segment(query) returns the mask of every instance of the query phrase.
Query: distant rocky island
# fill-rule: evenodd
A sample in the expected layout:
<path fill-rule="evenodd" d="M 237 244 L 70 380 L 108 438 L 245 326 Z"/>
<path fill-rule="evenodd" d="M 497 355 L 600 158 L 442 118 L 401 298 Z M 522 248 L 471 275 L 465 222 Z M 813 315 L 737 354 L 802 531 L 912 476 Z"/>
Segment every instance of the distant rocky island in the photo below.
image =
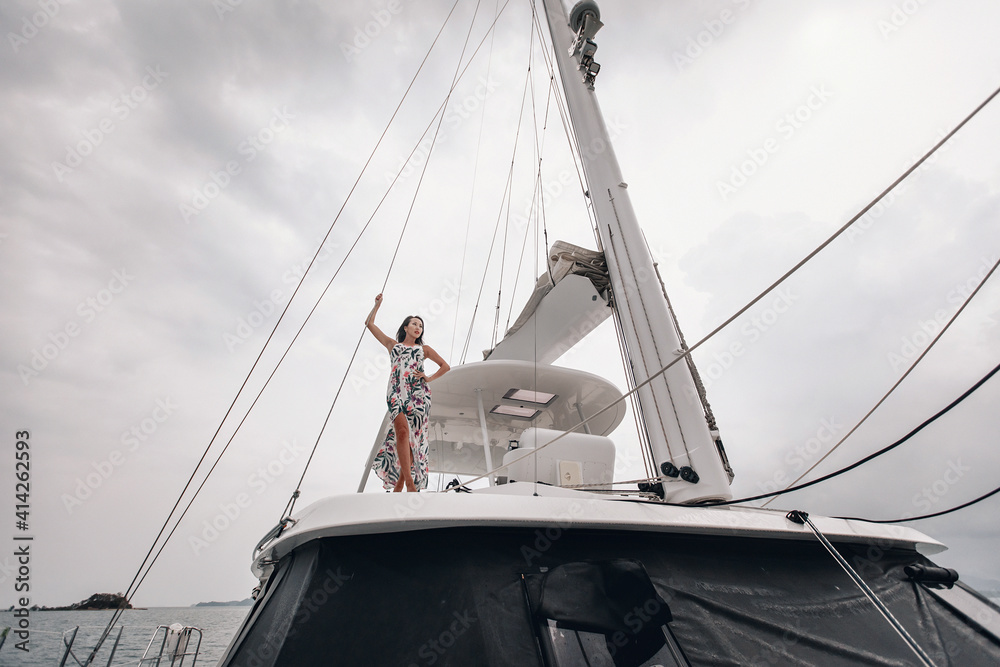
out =
<path fill-rule="evenodd" d="M 135 609 L 121 593 L 112 594 L 106 593 L 97 593 L 82 601 L 68 606 L 49 607 L 35 605 L 29 608 L 30 611 L 67 611 L 90 610 L 102 610 Z M 7 611 L 14 611 L 12 607 Z"/>
<path fill-rule="evenodd" d="M 252 598 L 248 598 L 238 601 L 231 601 L 221 602 L 217 601 L 203 602 L 196 603 L 191 607 L 224 607 L 247 606 L 252 606 L 253 602 L 254 602 Z"/>

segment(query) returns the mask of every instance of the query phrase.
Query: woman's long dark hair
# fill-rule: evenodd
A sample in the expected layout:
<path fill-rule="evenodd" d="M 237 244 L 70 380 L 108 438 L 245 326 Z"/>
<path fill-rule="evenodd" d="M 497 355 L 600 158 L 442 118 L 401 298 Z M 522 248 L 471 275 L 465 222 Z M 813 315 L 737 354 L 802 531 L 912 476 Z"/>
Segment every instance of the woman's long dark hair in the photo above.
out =
<path fill-rule="evenodd" d="M 422 327 L 424 327 L 424 320 L 419 316 L 407 316 L 397 331 L 396 338 L 396 342 L 402 343 L 406 337 L 406 333 L 405 329 L 412 320 L 415 319 L 420 320 Z M 423 335 L 424 331 L 422 330 L 420 337 L 415 340 L 416 344 L 423 345 Z"/>

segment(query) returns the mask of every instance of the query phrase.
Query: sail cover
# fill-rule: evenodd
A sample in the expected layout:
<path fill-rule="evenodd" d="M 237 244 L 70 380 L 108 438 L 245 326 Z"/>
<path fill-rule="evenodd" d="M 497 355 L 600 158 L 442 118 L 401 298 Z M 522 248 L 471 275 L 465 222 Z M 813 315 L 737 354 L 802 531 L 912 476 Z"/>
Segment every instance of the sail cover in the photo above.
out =
<path fill-rule="evenodd" d="M 608 305 L 609 278 L 603 253 L 585 249 L 563 241 L 556 241 L 550 248 L 547 258 L 548 269 L 537 280 L 533 291 L 519 316 L 507 331 L 503 339 L 494 349 L 484 351 L 484 359 L 517 359 L 542 363 L 551 363 L 577 343 L 612 313 Z"/>

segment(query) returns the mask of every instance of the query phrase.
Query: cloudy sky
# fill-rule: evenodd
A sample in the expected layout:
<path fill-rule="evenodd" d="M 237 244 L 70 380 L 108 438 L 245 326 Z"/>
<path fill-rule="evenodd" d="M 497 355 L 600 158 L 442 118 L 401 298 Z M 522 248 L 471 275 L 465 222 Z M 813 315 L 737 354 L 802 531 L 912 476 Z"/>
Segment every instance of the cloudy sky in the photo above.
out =
<path fill-rule="evenodd" d="M 368 336 L 348 368 L 373 296 L 387 283 L 380 322 L 387 330 L 412 311 L 426 315 L 429 341 L 453 364 L 459 362 L 485 274 L 467 360 L 491 345 L 503 234 L 487 262 L 496 220 L 510 218 L 499 323 L 516 314 L 541 266 L 533 229 L 522 224 L 531 202 L 531 174 L 542 150 L 547 237 L 594 247 L 559 117 L 550 109 L 546 73 L 526 0 L 459 3 L 357 188 L 356 180 L 453 4 L 412 0 L 278 3 L 201 2 L 5 2 L 0 8 L 5 43 L 0 49 L 0 272 L 2 279 L 3 470 L 13 469 L 17 431 L 30 431 L 33 603 L 70 604 L 97 592 L 125 590 L 168 512 L 221 422 L 330 224 L 334 229 L 209 455 L 214 461 L 313 305 L 317 309 L 136 597 L 137 606 L 163 606 L 246 597 L 255 583 L 247 567 L 255 541 L 276 522 L 299 476 L 342 378 L 344 387 L 302 489 L 299 508 L 323 496 L 355 491 L 384 408 L 383 350 Z M 840 227 L 1000 85 L 1000 6 L 988 0 L 700 1 L 603 1 L 598 91 L 631 196 L 689 342 L 698 340 Z M 1000 256 L 1000 108 L 993 102 L 868 217 L 696 354 L 734 468 L 736 497 L 759 493 L 811 466 L 877 402 Z M 955 506 L 996 487 L 999 467 L 996 379 L 907 445 L 860 470 L 771 505 L 834 515 L 899 518 Z M 882 408 L 815 471 L 828 473 L 897 439 L 980 379 L 1000 359 L 999 290 L 993 279 Z M 974 583 L 999 587 L 997 497 L 959 513 L 915 525 L 952 547 L 936 559 Z M 625 384 L 608 323 L 559 361 Z M 463 67 L 428 162 L 426 141 L 409 157 L 445 99 L 468 34 Z M 628 418 L 616 434 L 621 479 L 642 474 Z M 13 476 L 0 480 L 6 544 L 16 535 Z M 1 556 L 0 607 L 15 600 L 9 556 Z M 213 535 L 205 526 L 228 512 L 229 528 Z M 509 198 L 503 195 L 513 154 L 517 165 Z M 495 35 L 486 30 L 502 7 Z M 401 177 L 378 207 L 395 173 Z"/>

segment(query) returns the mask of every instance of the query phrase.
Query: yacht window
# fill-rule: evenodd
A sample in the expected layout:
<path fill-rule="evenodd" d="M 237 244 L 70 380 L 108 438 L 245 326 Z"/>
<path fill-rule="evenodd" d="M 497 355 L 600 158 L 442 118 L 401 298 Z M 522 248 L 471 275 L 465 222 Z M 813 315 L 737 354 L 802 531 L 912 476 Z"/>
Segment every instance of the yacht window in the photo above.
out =
<path fill-rule="evenodd" d="M 518 406 L 498 405 L 490 410 L 491 414 L 496 414 L 531 420 L 535 418 L 542 411 L 532 408 L 527 408 Z"/>
<path fill-rule="evenodd" d="M 672 616 L 666 601 L 659 596 L 641 563 L 633 560 L 618 560 L 566 563 L 541 574 L 524 575 L 523 581 L 543 656 L 549 667 L 585 666 L 592 667 L 687 667 L 689 663 L 669 627 Z"/>
<path fill-rule="evenodd" d="M 512 388 L 506 392 L 503 398 L 521 402 L 532 403 L 543 406 L 547 406 L 553 402 L 557 396 L 556 394 L 538 391 L 523 389 Z"/>

